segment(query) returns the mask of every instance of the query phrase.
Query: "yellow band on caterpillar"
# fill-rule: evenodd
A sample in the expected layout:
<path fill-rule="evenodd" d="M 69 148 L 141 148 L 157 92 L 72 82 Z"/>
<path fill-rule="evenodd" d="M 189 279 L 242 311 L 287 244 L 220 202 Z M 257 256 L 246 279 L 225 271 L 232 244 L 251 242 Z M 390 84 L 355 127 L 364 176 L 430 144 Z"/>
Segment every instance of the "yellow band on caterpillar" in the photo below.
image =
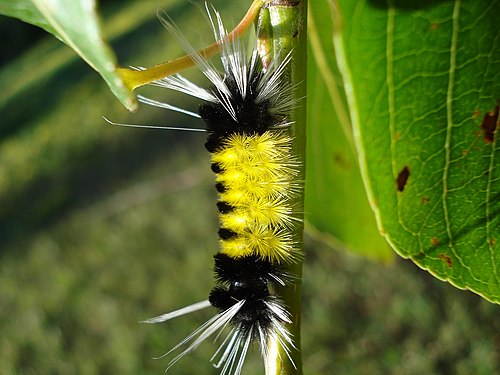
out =
<path fill-rule="evenodd" d="M 295 225 L 294 212 L 291 202 L 295 184 L 297 162 L 291 154 L 291 141 L 289 136 L 280 129 L 270 129 L 262 134 L 232 134 L 223 141 L 221 147 L 212 153 L 212 163 L 216 163 L 220 169 L 216 179 L 219 192 L 219 200 L 225 204 L 225 209 L 220 212 L 220 222 L 225 237 L 221 241 L 221 252 L 231 257 L 237 258 L 253 254 L 277 263 L 294 261 L 295 260 L 293 239 L 289 233 Z"/>

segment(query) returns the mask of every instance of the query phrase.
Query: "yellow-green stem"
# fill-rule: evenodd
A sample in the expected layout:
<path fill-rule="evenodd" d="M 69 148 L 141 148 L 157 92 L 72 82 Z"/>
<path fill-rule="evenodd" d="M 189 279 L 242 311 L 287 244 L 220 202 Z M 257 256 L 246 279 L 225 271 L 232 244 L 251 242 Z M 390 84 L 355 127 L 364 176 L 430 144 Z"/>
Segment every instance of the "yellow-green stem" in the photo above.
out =
<path fill-rule="evenodd" d="M 291 61 L 288 65 L 284 76 L 295 89 L 293 95 L 297 104 L 291 114 L 291 120 L 295 123 L 291 130 L 294 141 L 293 152 L 301 161 L 301 168 L 299 180 L 302 184 L 305 179 L 305 153 L 306 109 L 307 45 L 306 40 L 307 0 L 271 0 L 267 2 L 269 10 L 273 44 L 274 58 L 282 59 L 291 52 Z M 301 348 L 300 341 L 301 306 L 301 290 L 302 260 L 289 266 L 289 272 L 297 279 L 294 283 L 278 289 L 276 292 L 286 305 L 292 317 L 292 323 L 288 328 L 293 337 L 295 347 L 291 350 L 290 354 L 293 364 L 288 358 L 287 354 L 283 352 L 282 347 L 276 343 L 270 343 L 270 349 L 266 364 L 266 375 L 290 375 L 302 374 Z M 294 239 L 299 249 L 303 253 L 303 219 L 301 225 L 296 228 Z M 298 212 L 303 213 L 304 197 L 302 188 L 302 193 L 294 202 Z"/>
<path fill-rule="evenodd" d="M 196 64 L 191 55 L 186 55 L 176 59 L 165 62 L 144 70 L 135 70 L 127 68 L 117 68 L 117 71 L 120 75 L 128 88 L 131 90 L 182 71 Z M 254 0 L 251 6 L 244 17 L 240 22 L 226 37 L 227 41 L 232 41 L 242 35 L 252 25 L 254 20 L 257 16 L 265 0 Z M 220 51 L 221 44 L 214 43 L 198 52 L 203 58 L 208 59 Z"/>

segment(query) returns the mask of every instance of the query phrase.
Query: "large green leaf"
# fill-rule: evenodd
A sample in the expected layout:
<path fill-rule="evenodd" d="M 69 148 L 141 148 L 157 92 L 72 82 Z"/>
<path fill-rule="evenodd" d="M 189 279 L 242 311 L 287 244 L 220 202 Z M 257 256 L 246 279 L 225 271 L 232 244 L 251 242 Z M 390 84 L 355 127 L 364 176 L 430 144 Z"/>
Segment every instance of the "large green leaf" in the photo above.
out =
<path fill-rule="evenodd" d="M 1 0 L 0 5 L 0 14 L 18 18 L 24 21 L 43 28 L 57 37 L 73 49 L 93 68 L 100 74 L 120 101 L 130 110 L 136 109 L 137 105 L 134 95 L 125 86 L 121 78 L 116 72 L 116 58 L 113 52 L 103 40 L 96 11 L 96 5 L 94 0 L 74 0 L 70 1 L 60 0 Z"/>
<path fill-rule="evenodd" d="M 500 215 L 500 170 L 497 165 L 500 155 L 498 143 L 498 100 L 500 96 L 500 30 L 498 26 L 499 2 L 494 0 L 476 1 L 440 1 L 430 2 L 343 0 L 336 2 L 333 13 L 339 29 L 334 38 L 336 56 L 345 85 L 355 141 L 368 194 L 380 228 L 391 245 L 401 255 L 409 258 L 441 279 L 446 280 L 458 287 L 470 289 L 495 302 L 500 302 Z"/>

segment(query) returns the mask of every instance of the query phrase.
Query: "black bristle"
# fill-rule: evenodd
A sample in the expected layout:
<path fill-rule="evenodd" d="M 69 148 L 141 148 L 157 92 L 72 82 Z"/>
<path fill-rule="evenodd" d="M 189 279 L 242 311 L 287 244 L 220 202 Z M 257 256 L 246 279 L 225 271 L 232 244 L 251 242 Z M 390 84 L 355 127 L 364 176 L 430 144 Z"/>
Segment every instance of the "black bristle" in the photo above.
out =
<path fill-rule="evenodd" d="M 228 293 L 226 288 L 219 286 L 215 286 L 211 291 L 209 297 L 209 301 L 211 305 L 222 311 L 227 309 L 234 305 L 235 302 Z"/>
<path fill-rule="evenodd" d="M 212 89 L 212 94 L 220 99 L 220 102 L 210 102 L 200 105 L 198 112 L 200 116 L 206 123 L 208 132 L 208 136 L 205 146 L 208 151 L 212 153 L 218 150 L 222 145 L 224 140 L 231 134 L 262 134 L 268 130 L 272 126 L 282 121 L 282 117 L 271 113 L 270 109 L 271 103 L 267 100 L 256 102 L 257 92 L 257 88 L 262 78 L 262 74 L 256 74 L 250 83 L 247 95 L 243 98 L 233 76 L 230 74 L 225 77 L 225 83 L 229 91 L 236 94 L 230 100 L 231 107 L 235 110 L 235 117 L 234 119 L 222 104 L 225 100 L 216 89 Z"/>
<path fill-rule="evenodd" d="M 209 302 L 222 312 L 232 307 L 236 303 L 240 301 L 244 302 L 237 314 L 231 319 L 231 324 L 239 329 L 241 334 L 246 334 L 253 332 L 252 339 L 258 339 L 258 331 L 270 329 L 276 321 L 283 321 L 281 317 L 277 313 L 268 307 L 270 303 L 278 303 L 278 299 L 270 294 L 267 283 L 261 280 L 251 280 L 248 282 L 233 282 L 228 288 L 221 286 L 217 286 L 213 288 L 209 296 Z"/>
<path fill-rule="evenodd" d="M 225 193 L 223 192 L 227 191 L 227 188 L 223 183 L 219 182 L 215 185 L 217 191 L 220 193 Z"/>
<path fill-rule="evenodd" d="M 213 153 L 217 151 L 221 146 L 222 142 L 224 138 L 221 137 L 213 133 L 209 134 L 205 143 L 205 148 L 211 153 Z"/>
<path fill-rule="evenodd" d="M 211 169 L 214 173 L 218 174 L 222 172 L 224 170 L 220 164 L 218 163 L 212 163 L 211 165 Z"/>
<path fill-rule="evenodd" d="M 227 240 L 233 238 L 237 236 L 237 233 L 230 229 L 224 228 L 220 228 L 218 231 L 219 237 L 223 240 Z"/>
<path fill-rule="evenodd" d="M 225 214 L 230 212 L 234 210 L 235 208 L 235 207 L 225 202 L 221 201 L 220 201 L 218 202 L 217 203 L 217 207 L 220 213 Z"/>
<path fill-rule="evenodd" d="M 215 261 L 214 270 L 218 282 L 228 285 L 235 282 L 249 280 L 256 280 L 267 283 L 277 283 L 277 278 L 284 281 L 291 279 L 282 268 L 281 266 L 272 263 L 255 255 L 246 256 L 244 257 L 234 258 L 222 253 L 219 253 L 214 256 Z"/>

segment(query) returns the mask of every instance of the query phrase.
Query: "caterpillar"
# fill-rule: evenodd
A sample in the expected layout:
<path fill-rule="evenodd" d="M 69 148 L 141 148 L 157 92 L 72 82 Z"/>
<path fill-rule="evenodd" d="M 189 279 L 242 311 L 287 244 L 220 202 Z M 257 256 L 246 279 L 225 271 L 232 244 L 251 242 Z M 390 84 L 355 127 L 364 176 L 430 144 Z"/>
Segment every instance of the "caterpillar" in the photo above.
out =
<path fill-rule="evenodd" d="M 160 20 L 170 33 L 174 35 L 211 84 L 211 88 L 203 88 L 179 75 L 171 76 L 155 81 L 155 85 L 187 94 L 202 100 L 197 116 L 205 122 L 208 137 L 204 147 L 211 153 L 211 168 L 215 175 L 215 185 L 218 195 L 220 249 L 214 257 L 214 271 L 216 283 L 207 300 L 143 321 L 147 323 L 159 323 L 212 306 L 219 312 L 164 355 L 180 351 L 168 364 L 167 370 L 209 337 L 226 329 L 230 331 L 212 358 L 215 367 L 221 368 L 221 374 L 240 374 L 247 353 L 252 343 L 257 342 L 264 361 L 269 354 L 271 341 L 279 346 L 292 362 L 290 351 L 294 349 L 293 337 L 286 327 L 293 322 L 286 306 L 275 293 L 275 289 L 293 283 L 294 279 L 286 270 L 286 265 L 295 262 L 302 256 L 292 233 L 301 219 L 293 202 L 302 189 L 297 181 L 301 163 L 293 153 L 291 131 L 294 124 L 289 118 L 289 114 L 296 104 L 292 97 L 293 87 L 286 83 L 283 76 L 286 65 L 290 63 L 289 55 L 280 62 L 273 60 L 264 68 L 255 45 L 249 57 L 239 40 L 229 38 L 218 12 L 207 8 L 216 41 L 221 48 L 220 60 L 224 71 L 220 72 L 211 63 L 190 45 L 167 15 L 161 13 Z M 139 96 L 143 103 L 176 110 L 169 105 Z"/>

